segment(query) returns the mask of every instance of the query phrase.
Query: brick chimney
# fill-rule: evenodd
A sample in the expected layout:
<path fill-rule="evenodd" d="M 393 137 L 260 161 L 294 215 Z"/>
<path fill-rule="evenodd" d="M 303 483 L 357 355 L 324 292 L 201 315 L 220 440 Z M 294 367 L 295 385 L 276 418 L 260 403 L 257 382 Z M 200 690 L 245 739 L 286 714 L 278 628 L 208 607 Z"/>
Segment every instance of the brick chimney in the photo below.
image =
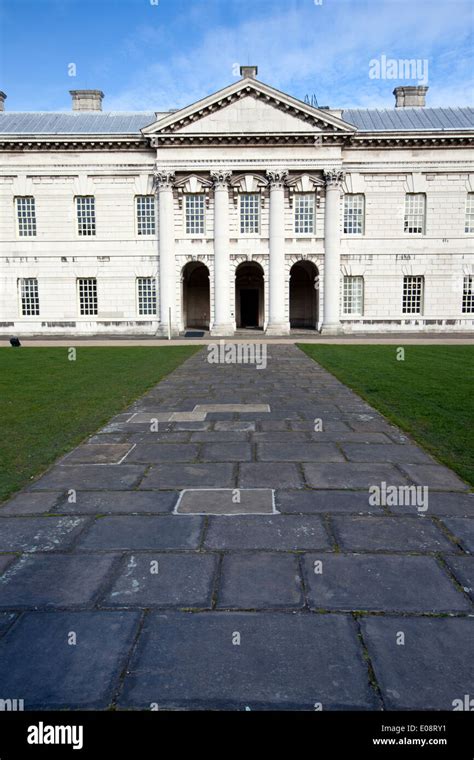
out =
<path fill-rule="evenodd" d="M 2 91 L 0 91 L 0 112 L 2 112 L 6 109 L 5 108 L 4 102 L 7 97 L 7 95 Z"/>
<path fill-rule="evenodd" d="M 395 108 L 413 107 L 425 107 L 426 103 L 425 102 L 426 94 L 428 90 L 428 86 L 399 86 L 394 89 L 393 93 L 396 99 Z"/>
<path fill-rule="evenodd" d="M 72 111 L 102 111 L 102 100 L 104 96 L 103 92 L 99 90 L 71 90 L 70 93 L 72 97 Z"/>
<path fill-rule="evenodd" d="M 240 69 L 240 73 L 243 79 L 244 78 L 250 78 L 255 79 L 257 76 L 258 72 L 258 68 L 257 66 L 253 66 L 247 65 L 249 66 L 241 66 Z"/>

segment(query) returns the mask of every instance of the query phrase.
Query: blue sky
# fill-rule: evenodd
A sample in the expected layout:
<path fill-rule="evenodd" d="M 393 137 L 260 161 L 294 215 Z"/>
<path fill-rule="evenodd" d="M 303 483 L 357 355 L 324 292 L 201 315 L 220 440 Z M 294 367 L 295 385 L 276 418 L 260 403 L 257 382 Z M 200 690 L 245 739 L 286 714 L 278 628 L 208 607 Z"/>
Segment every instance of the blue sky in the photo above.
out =
<path fill-rule="evenodd" d="M 369 78 L 370 60 L 395 59 L 415 59 L 428 62 L 428 105 L 473 105 L 474 37 L 474 0 L 0 0 L 0 88 L 7 93 L 7 110 L 70 110 L 69 89 L 98 88 L 105 91 L 104 110 L 164 110 L 183 107 L 235 81 L 238 65 L 249 63 L 259 65 L 259 79 L 299 98 L 315 94 L 320 105 L 336 107 L 393 107 L 392 89 L 399 84 L 417 84 L 416 80 Z M 68 76 L 68 67 L 73 62 L 76 67 L 76 77 Z"/>

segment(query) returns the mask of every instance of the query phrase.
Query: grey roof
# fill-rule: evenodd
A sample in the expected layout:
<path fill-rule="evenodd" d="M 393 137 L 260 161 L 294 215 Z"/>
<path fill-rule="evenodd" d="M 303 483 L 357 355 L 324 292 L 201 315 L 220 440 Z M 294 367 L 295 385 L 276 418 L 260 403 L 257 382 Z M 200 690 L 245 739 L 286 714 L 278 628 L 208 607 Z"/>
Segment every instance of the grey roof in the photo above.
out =
<path fill-rule="evenodd" d="M 14 135 L 139 135 L 141 129 L 151 124 L 159 117 L 167 116 L 171 112 L 162 112 L 157 115 L 155 111 L 138 112 L 11 112 L 0 112 L 0 134 Z M 474 108 L 415 108 L 381 109 L 348 109 L 343 111 L 342 116 L 343 120 L 355 126 L 361 131 L 430 131 L 474 129 Z"/>
<path fill-rule="evenodd" d="M 457 130 L 474 129 L 474 108 L 467 107 L 445 108 L 407 107 L 403 108 L 383 109 L 349 109 L 343 111 L 342 118 L 362 131 L 420 131 Z"/>

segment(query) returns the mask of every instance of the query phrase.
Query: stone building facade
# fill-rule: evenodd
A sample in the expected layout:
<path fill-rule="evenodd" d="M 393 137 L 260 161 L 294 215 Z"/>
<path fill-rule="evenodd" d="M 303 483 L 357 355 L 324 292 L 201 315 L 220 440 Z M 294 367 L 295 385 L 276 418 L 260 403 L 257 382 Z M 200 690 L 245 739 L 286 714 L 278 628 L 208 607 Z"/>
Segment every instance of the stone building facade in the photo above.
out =
<path fill-rule="evenodd" d="M 0 92 L 0 331 L 2 335 L 177 334 L 189 329 L 209 329 L 212 335 L 227 336 L 241 329 L 260 329 L 270 335 L 283 335 L 292 330 L 312 329 L 324 332 L 459 331 L 474 329 L 474 109 L 432 109 L 425 106 L 426 88 L 397 88 L 395 108 L 383 110 L 341 110 L 313 107 L 258 81 L 256 67 L 242 67 L 242 78 L 223 90 L 176 112 L 116 113 L 102 111 L 101 91 L 72 91 L 73 107 L 70 113 L 9 113 Z"/>

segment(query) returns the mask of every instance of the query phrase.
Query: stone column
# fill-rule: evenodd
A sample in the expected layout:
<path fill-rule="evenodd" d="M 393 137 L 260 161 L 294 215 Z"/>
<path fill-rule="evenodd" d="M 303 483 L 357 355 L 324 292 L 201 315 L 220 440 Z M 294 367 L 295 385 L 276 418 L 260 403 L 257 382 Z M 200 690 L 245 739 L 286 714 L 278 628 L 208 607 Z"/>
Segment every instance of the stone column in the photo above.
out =
<path fill-rule="evenodd" d="M 270 335 L 280 335 L 289 333 L 290 328 L 289 319 L 285 309 L 285 295 L 286 291 L 285 276 L 285 259 L 284 194 L 285 182 L 288 172 L 284 170 L 267 171 L 270 189 L 269 252 L 269 318 L 266 333 Z"/>
<path fill-rule="evenodd" d="M 229 182 L 232 172 L 225 170 L 210 171 L 214 186 L 214 319 L 210 335 L 217 336 L 226 336 L 234 334 L 234 325 L 231 317 L 230 296 L 230 263 L 229 240 L 229 194 L 228 190 Z"/>
<path fill-rule="evenodd" d="M 175 175 L 173 171 L 157 171 L 154 176 L 158 199 L 158 215 L 159 235 L 158 239 L 159 261 L 159 307 L 160 325 L 158 329 L 158 334 L 168 337 L 169 325 L 171 322 L 171 334 L 175 336 L 179 332 L 176 320 L 176 301 L 175 260 L 174 245 L 175 241 L 173 188 Z"/>
<path fill-rule="evenodd" d="M 325 244 L 324 273 L 324 312 L 322 328 L 322 332 L 326 334 L 335 334 L 341 331 L 340 316 L 340 206 L 341 188 L 345 173 L 339 170 L 330 170 L 324 173 L 326 185 L 325 226 L 324 224 Z"/>

